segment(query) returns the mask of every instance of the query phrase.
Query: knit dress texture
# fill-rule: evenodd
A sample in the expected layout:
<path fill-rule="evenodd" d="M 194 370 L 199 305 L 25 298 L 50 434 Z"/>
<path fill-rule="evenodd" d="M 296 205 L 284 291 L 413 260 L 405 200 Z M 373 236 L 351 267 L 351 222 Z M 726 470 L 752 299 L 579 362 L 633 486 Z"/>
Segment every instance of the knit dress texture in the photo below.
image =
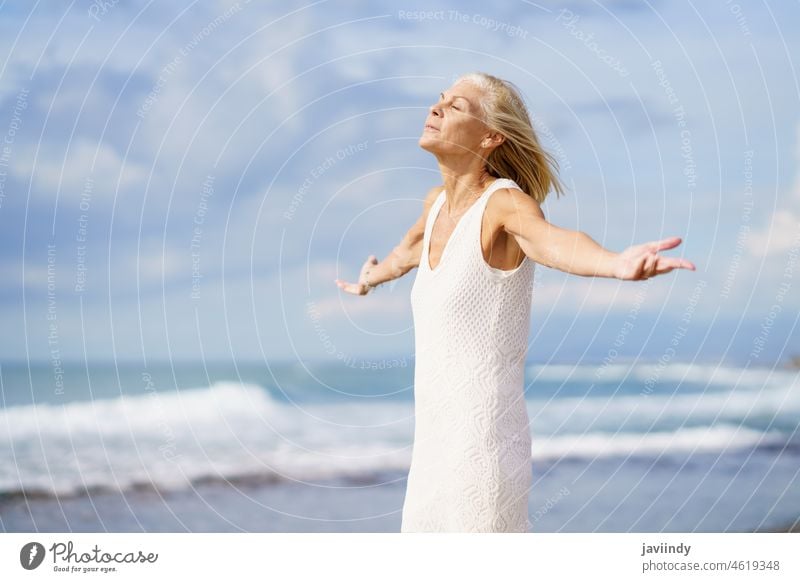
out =
<path fill-rule="evenodd" d="M 531 437 L 524 397 L 524 369 L 527 347 L 535 262 L 526 257 L 516 269 L 502 270 L 487 264 L 481 249 L 481 221 L 490 196 L 501 187 L 520 188 L 513 180 L 496 179 L 459 219 L 434 270 L 429 263 L 430 232 L 446 199 L 444 189 L 432 205 L 425 227 L 422 254 L 410 297 L 415 333 L 414 407 L 415 420 L 412 456 L 402 514 L 401 532 L 529 532 L 528 497 L 531 484 Z"/>

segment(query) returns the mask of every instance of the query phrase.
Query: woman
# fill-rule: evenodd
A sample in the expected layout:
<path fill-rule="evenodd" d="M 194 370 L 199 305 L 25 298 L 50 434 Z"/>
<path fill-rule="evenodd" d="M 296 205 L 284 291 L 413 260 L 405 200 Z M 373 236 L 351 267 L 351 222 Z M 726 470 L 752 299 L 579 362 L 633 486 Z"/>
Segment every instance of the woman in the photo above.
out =
<path fill-rule="evenodd" d="M 531 484 L 531 439 L 523 389 L 534 267 L 536 263 L 577 275 L 642 280 L 679 268 L 696 269 L 688 260 L 660 256 L 658 252 L 681 244 L 678 236 L 634 246 L 618 254 L 605 249 L 583 232 L 562 229 L 546 221 L 540 206 L 551 187 L 559 194 L 564 192 L 555 175 L 556 161 L 541 148 L 518 90 L 510 83 L 482 72 L 461 76 L 431 107 L 418 145 L 436 156 L 444 183 L 429 190 L 421 217 L 383 262 L 370 255 L 363 266 L 357 284 L 336 279 L 339 288 L 361 296 L 377 286 L 419 267 L 411 292 L 416 358 L 414 377 L 415 417 L 414 443 L 400 531 L 528 532 L 528 497 Z"/>

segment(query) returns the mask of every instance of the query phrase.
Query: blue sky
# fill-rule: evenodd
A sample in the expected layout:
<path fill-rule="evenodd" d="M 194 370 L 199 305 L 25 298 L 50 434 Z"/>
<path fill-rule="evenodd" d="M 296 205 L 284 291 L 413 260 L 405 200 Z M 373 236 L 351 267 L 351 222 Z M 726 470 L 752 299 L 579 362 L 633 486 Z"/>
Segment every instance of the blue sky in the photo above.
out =
<path fill-rule="evenodd" d="M 319 2 L 304 4 L 245 2 L 5 3 L 0 10 L 0 243 L 0 322 L 0 359 L 276 359 L 377 358 L 414 353 L 409 293 L 416 271 L 364 299 L 340 293 L 332 279 L 353 279 L 369 253 L 384 258 L 418 217 L 424 192 L 440 182 L 436 160 L 416 145 L 429 103 L 460 73 L 480 69 L 511 80 L 522 89 L 542 143 L 557 156 L 569 194 L 547 200 L 544 209 L 550 222 L 583 231 L 611 250 L 678 234 L 685 243 L 667 254 L 692 259 L 698 271 L 677 271 L 644 284 L 584 278 L 537 267 L 529 358 L 542 361 L 631 356 L 659 359 L 677 336 L 675 359 L 728 359 L 764 364 L 800 352 L 797 336 L 800 211 L 800 88 L 795 60 L 800 43 L 790 24 L 800 21 L 799 4 L 719 2 L 509 2 L 492 7 L 480 2 Z"/>

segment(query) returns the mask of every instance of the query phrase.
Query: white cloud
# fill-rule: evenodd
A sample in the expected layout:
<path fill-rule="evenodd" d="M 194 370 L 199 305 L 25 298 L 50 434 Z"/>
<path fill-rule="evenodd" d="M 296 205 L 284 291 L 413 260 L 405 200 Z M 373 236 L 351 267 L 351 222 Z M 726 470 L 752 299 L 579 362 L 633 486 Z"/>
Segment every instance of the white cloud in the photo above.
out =
<path fill-rule="evenodd" d="M 409 295 L 404 292 L 393 292 L 391 283 L 384 284 L 366 296 L 356 296 L 340 290 L 331 277 L 330 282 L 330 295 L 318 300 L 313 300 L 314 312 L 320 316 L 326 318 L 326 322 L 334 324 L 345 324 L 353 316 L 363 317 L 372 316 L 382 319 L 392 316 L 404 316 L 410 313 Z M 354 282 L 357 277 L 344 277 L 343 279 L 349 282 Z M 411 271 L 407 276 L 414 277 L 416 273 Z"/>
<path fill-rule="evenodd" d="M 774 214 L 771 222 L 766 229 L 752 233 L 747 242 L 749 251 L 756 257 L 764 257 L 778 255 L 797 247 L 800 242 L 800 212 L 793 209 L 778 209 Z M 800 202 L 800 197 L 796 196 L 798 202 Z"/>
<path fill-rule="evenodd" d="M 558 281 L 551 281 L 552 274 L 539 272 L 546 267 L 537 265 L 533 295 L 533 310 L 540 312 L 552 310 L 560 312 L 587 311 L 601 313 L 623 309 L 627 312 L 633 304 L 642 303 L 643 311 L 652 311 L 647 305 L 662 305 L 668 300 L 671 284 L 667 279 L 671 274 L 657 280 L 645 290 L 643 281 L 622 281 L 609 279 L 580 277 L 558 274 Z"/>
<path fill-rule="evenodd" d="M 782 254 L 793 249 L 797 249 L 800 244 L 800 123 L 796 129 L 795 159 L 796 175 L 793 187 L 779 202 L 780 207 L 775 212 L 766 226 L 751 233 L 747 242 L 747 247 L 751 255 L 761 258 Z"/>
<path fill-rule="evenodd" d="M 138 255 L 134 255 L 130 265 L 131 273 L 134 273 L 138 264 L 140 280 L 144 283 L 161 281 L 162 277 L 166 281 L 182 273 L 191 274 L 192 265 L 186 253 L 180 253 L 173 249 L 167 248 L 163 249 L 149 248 Z"/>
<path fill-rule="evenodd" d="M 45 144 L 37 151 L 33 146 L 28 146 L 21 152 L 14 165 L 12 171 L 17 178 L 23 181 L 33 178 L 33 191 L 49 200 L 53 200 L 57 191 L 64 201 L 75 204 L 85 192 L 91 194 L 92 204 L 96 200 L 113 198 L 117 185 L 123 190 L 133 185 L 143 185 L 148 173 L 147 168 L 140 164 L 125 160 L 109 145 L 102 143 L 98 144 L 84 138 L 76 138 L 68 147 L 66 154 L 55 144 Z"/>
<path fill-rule="evenodd" d="M 141 309 L 161 317 L 161 277 L 165 277 L 166 312 L 187 329 L 169 336 L 179 344 L 195 332 L 187 278 L 193 270 L 187 237 L 180 239 L 198 208 L 199 183 L 210 173 L 219 183 L 202 237 L 202 302 L 211 340 L 221 336 L 214 354 L 228 353 L 220 331 L 229 316 L 231 336 L 255 350 L 252 329 L 254 305 L 268 350 L 286 349 L 281 310 L 292 330 L 304 328 L 307 299 L 313 298 L 329 332 L 352 331 L 358 321 L 382 326 L 408 322 L 411 271 L 394 290 L 384 288 L 367 298 L 344 295 L 332 281 L 337 277 L 353 280 L 367 251 L 382 255 L 398 241 L 420 207 L 418 200 L 439 177 L 434 158 L 421 154 L 415 142 L 427 105 L 455 74 L 478 68 L 512 79 L 524 89 L 532 111 L 542 112 L 571 159 L 587 152 L 575 183 L 605 184 L 610 197 L 572 195 L 553 208 L 554 223 L 579 223 L 590 213 L 588 229 L 601 228 L 611 203 L 627 204 L 628 194 L 611 190 L 628 175 L 630 161 L 572 107 L 577 103 L 631 98 L 630 90 L 554 20 L 557 15 L 525 5 L 489 9 L 476 3 L 459 4 L 460 12 L 511 20 L 530 32 L 526 39 L 513 39 L 473 22 L 406 22 L 398 20 L 396 6 L 316 3 L 266 29 L 265 25 L 293 8 L 251 2 L 218 25 L 175 68 L 143 121 L 135 114 L 162 71 L 201 30 L 236 2 L 221 0 L 187 10 L 174 24 L 171 18 L 184 7 L 151 9 L 134 21 L 138 9 L 116 5 L 99 23 L 88 18 L 84 6 L 59 25 L 60 12 L 38 13 L 29 21 L 13 51 L 10 46 L 23 22 L 7 13 L 7 39 L 0 41 L 11 53 L 0 94 L 13 97 L 21 86 L 31 88 L 31 100 L 13 152 L 13 177 L 32 178 L 35 194 L 50 203 L 58 190 L 62 204 L 76 206 L 95 157 L 93 202 L 111 200 L 119 177 L 131 193 L 119 199 L 111 242 L 100 236 L 103 213 L 93 217 L 90 256 L 99 263 L 91 281 L 101 284 L 100 260 L 114 244 L 113 279 L 116 289 L 136 289 L 136 267 L 147 288 Z M 732 93 L 707 42 L 681 37 L 689 55 L 664 51 L 675 42 L 646 8 L 642 20 L 625 20 L 632 33 L 647 38 L 648 53 L 661 56 L 685 105 L 700 113 L 693 120 L 694 143 L 710 143 L 740 121 L 739 102 L 745 111 L 764 111 L 767 103 L 748 78 L 747 51 L 732 61 L 744 44 L 738 35 L 719 36 L 722 52 L 728 58 L 741 100 L 717 98 Z M 696 274 L 720 280 L 733 271 L 729 311 L 745 306 L 759 268 L 766 283 L 780 275 L 800 225 L 800 170 L 796 185 L 782 196 L 774 216 L 753 217 L 749 251 L 732 267 L 725 261 L 732 248 L 715 249 L 711 235 L 735 241 L 738 222 L 724 221 L 711 233 L 721 199 L 711 195 L 698 216 L 690 256 L 702 270 L 702 256 L 714 256 L 713 273 Z M 532 301 L 534 312 L 626 312 L 641 294 L 641 284 L 570 276 L 541 269 Z M 310 170 L 343 144 L 369 140 L 369 148 L 316 181 L 290 223 L 282 217 Z M 607 12 L 585 1 L 583 23 L 616 56 L 631 44 Z M 698 278 L 677 272 L 654 282 L 641 309 L 659 312 L 664 302 L 694 284 Z M 647 107 L 664 95 L 642 54 L 630 53 L 630 64 Z M 47 273 L 41 262 L 10 271 L 4 289 L 41 288 Z M 778 95 L 791 93 L 790 75 L 769 77 L 770 102 L 778 122 L 793 118 L 794 109 Z M 710 133 L 699 96 L 688 89 L 698 74 L 714 107 L 715 136 Z M 779 68 L 785 49 L 760 35 L 760 61 Z M 648 192 L 649 213 L 634 222 L 638 233 L 660 230 L 656 200 Z M 748 146 L 763 152 L 772 147 L 773 134 L 753 131 Z M 139 325 L 129 297 L 121 293 L 110 305 Z M 85 104 L 75 137 L 67 143 L 74 119 L 97 70 L 101 72 Z M 74 235 L 74 217 L 61 211 L 54 226 L 59 234 Z M 28 224 L 50 226 L 53 211 L 40 203 Z M 48 133 L 33 163 L 39 124 L 49 110 Z M 593 158 L 586 142 L 610 150 L 611 164 Z M 636 169 L 637 186 L 662 178 L 644 167 Z M 301 143 L 323 128 L 331 128 L 302 147 L 289 165 L 276 171 Z M 723 159 L 741 151 L 737 141 L 721 139 Z M 159 328 L 145 317 L 146 339 L 158 344 Z M 420 108 L 380 111 L 339 124 L 347 116 L 392 106 Z M 354 331 L 353 350 L 377 347 Z M 138 127 L 128 164 L 121 159 L 136 123 Z M 680 176 L 680 167 L 665 159 L 664 176 Z M 92 351 L 108 345 L 99 323 Z M 659 151 L 644 148 L 632 154 L 656 161 Z M 669 139 L 675 126 L 655 126 L 660 138 Z M 152 165 L 156 170 L 145 203 L 141 200 Z M 105 110 L 123 90 L 107 127 Z M 346 189 L 326 205 L 343 184 L 374 172 Z M 293 114 L 293 118 L 265 144 L 266 135 Z M 708 24 L 730 28 L 729 13 Z M 698 149 L 698 167 L 715 161 Z M 73 263 L 71 247 L 64 253 L 67 276 Z M 408 136 L 411 140 L 376 143 L 376 139 Z M 241 189 L 234 199 L 231 186 L 242 176 Z M 101 131 L 107 131 L 100 147 L 91 139 Z M 368 239 L 365 224 L 380 225 Z M 312 334 L 309 347 L 316 352 L 320 342 Z M 716 176 L 700 187 L 715 190 Z M 268 101 L 258 104 L 270 91 L 282 86 Z M 137 251 L 140 218 L 144 240 Z M 237 49 L 226 53 L 253 32 L 257 32 Z M 417 170 L 393 170 L 403 166 L 423 166 Z M 614 2 L 617 11 L 634 4 Z M 687 55 L 698 69 L 684 67 Z M 138 350 L 138 336 L 127 350 Z M 220 310 L 223 282 L 226 302 Z M 1 264 L 18 266 L 13 258 Z"/>

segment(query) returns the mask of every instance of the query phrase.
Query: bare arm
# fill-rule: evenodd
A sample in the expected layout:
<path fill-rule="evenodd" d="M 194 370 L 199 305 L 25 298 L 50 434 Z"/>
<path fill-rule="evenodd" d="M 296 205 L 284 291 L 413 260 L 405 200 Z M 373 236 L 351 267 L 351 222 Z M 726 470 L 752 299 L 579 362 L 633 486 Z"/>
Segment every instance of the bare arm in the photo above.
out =
<path fill-rule="evenodd" d="M 513 188 L 498 190 L 500 221 L 505 231 L 513 236 L 525 254 L 536 262 L 574 275 L 616 278 L 624 280 L 641 280 L 679 268 L 695 270 L 695 266 L 688 260 L 659 256 L 658 251 L 674 247 L 681 243 L 679 236 L 632 246 L 619 254 L 605 249 L 584 232 L 565 229 L 555 226 L 546 220 L 539 204 L 524 192 Z"/>
<path fill-rule="evenodd" d="M 366 295 L 369 291 L 367 280 L 372 287 L 400 277 L 419 265 L 421 257 L 425 226 L 430 208 L 443 187 L 437 186 L 428 191 L 423 206 L 423 211 L 415 223 L 407 232 L 399 244 L 395 246 L 383 261 L 378 262 L 374 255 L 370 255 L 362 266 L 358 282 L 354 283 L 349 283 L 340 279 L 335 280 L 336 284 L 344 291 L 358 295 Z"/>

